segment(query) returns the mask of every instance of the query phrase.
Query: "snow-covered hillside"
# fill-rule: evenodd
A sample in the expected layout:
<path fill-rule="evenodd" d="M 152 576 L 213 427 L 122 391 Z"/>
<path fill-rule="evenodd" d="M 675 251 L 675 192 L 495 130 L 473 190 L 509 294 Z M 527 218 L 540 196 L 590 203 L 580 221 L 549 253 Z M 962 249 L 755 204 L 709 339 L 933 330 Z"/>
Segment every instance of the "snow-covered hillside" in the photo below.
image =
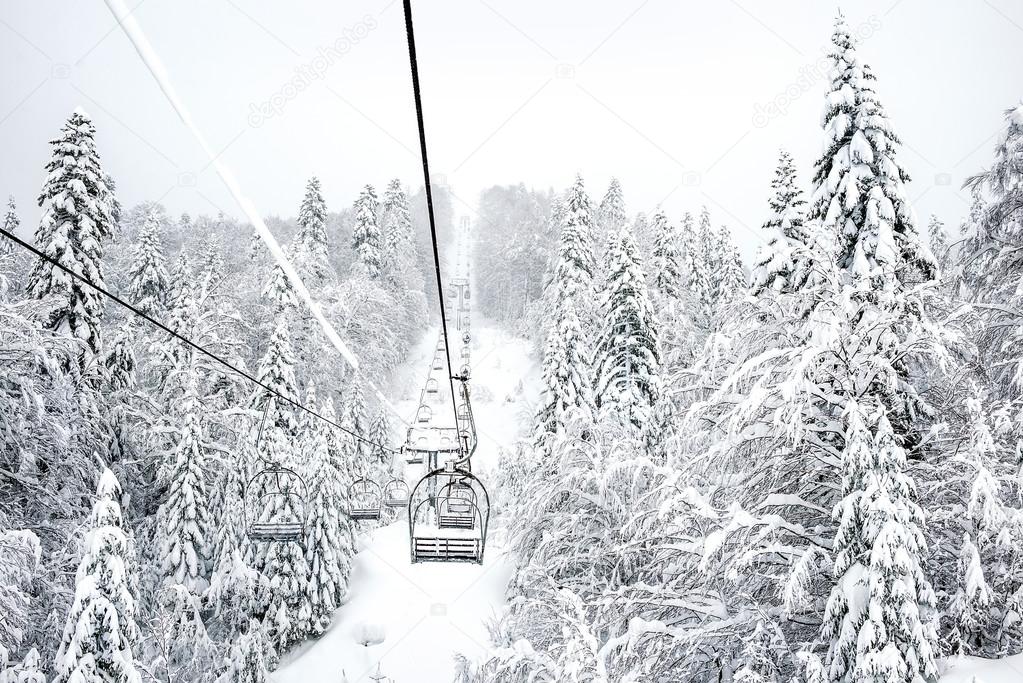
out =
<path fill-rule="evenodd" d="M 444 683 L 453 679 L 456 653 L 476 660 L 488 651 L 487 622 L 503 609 L 505 587 L 512 571 L 500 541 L 500 528 L 492 528 L 483 565 L 410 563 L 407 519 L 403 513 L 398 521 L 361 535 L 346 603 L 336 613 L 331 628 L 317 640 L 295 648 L 272 678 L 278 683 L 338 683 L 343 671 L 349 683 L 368 681 L 378 670 L 397 682 Z M 486 482 L 498 464 L 500 450 L 519 437 L 518 410 L 535 386 L 535 362 L 529 357 L 528 344 L 496 328 L 476 326 L 472 342 L 473 408 L 481 443 L 474 462 Z M 439 331 L 435 327 L 425 334 L 404 372 L 410 388 L 396 406 L 401 413 L 413 417 Z M 411 485 L 422 472 L 410 466 L 405 473 Z M 441 400 L 437 413 L 449 405 Z M 444 416 L 438 416 L 438 424 L 444 424 Z"/>

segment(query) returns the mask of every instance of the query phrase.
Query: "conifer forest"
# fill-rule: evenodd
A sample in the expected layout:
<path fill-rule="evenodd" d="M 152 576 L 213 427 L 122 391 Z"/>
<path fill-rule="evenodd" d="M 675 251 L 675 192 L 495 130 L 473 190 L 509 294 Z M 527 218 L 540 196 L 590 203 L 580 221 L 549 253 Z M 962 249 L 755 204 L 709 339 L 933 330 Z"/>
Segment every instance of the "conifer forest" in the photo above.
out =
<path fill-rule="evenodd" d="M 514 2 L 170 0 L 9 0 L 0 7 L 0 439 L 0 683 L 1007 683 L 1023 677 L 1023 7 L 1008 0 L 866 0 L 862 3 Z"/>

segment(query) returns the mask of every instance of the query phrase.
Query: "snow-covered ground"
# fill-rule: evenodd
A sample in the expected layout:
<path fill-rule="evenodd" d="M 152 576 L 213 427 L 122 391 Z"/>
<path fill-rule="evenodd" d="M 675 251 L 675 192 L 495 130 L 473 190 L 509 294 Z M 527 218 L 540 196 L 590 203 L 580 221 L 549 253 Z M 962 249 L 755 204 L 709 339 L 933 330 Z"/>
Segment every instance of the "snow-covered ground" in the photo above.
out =
<path fill-rule="evenodd" d="M 1023 654 L 996 660 L 990 660 L 973 657 L 967 657 L 959 659 L 946 660 L 947 671 L 940 679 L 941 683 L 1018 683 L 1023 680 Z"/>
<path fill-rule="evenodd" d="M 492 527 L 483 565 L 423 563 L 414 565 L 410 563 L 407 520 L 404 513 L 399 521 L 362 535 L 346 602 L 337 612 L 332 627 L 319 640 L 305 644 L 288 655 L 272 679 L 278 683 L 329 683 L 369 681 L 378 669 L 395 683 L 447 683 L 454 677 L 456 653 L 476 659 L 488 651 L 487 622 L 505 608 L 504 593 L 511 570 L 500 542 L 500 530 Z M 537 372 L 526 342 L 495 328 L 484 326 L 475 317 L 471 344 L 472 402 L 480 443 L 473 467 L 491 487 L 501 447 L 510 445 L 520 434 L 520 409 L 534 398 Z M 413 419 L 434 353 L 439 329 L 428 330 L 406 367 L 408 389 L 395 405 L 406 421 Z M 453 425 L 449 397 L 442 383 L 442 395 L 433 404 L 437 426 Z M 407 466 L 405 474 L 411 486 L 422 473 L 422 467 Z M 453 334 L 453 361 L 458 365 L 457 352 L 462 338 Z"/>

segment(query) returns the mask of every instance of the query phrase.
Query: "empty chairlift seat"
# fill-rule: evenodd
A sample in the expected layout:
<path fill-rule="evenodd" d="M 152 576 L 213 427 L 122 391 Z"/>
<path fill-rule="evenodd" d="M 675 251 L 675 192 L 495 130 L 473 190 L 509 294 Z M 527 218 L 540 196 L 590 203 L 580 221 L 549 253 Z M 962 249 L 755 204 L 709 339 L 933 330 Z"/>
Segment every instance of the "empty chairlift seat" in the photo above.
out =
<path fill-rule="evenodd" d="M 384 504 L 388 507 L 403 507 L 408 504 L 409 496 L 409 492 L 408 485 L 401 479 L 396 477 L 388 482 L 384 487 Z"/>
<path fill-rule="evenodd" d="M 433 470 L 421 479 L 411 493 L 409 505 L 410 549 L 412 562 L 465 562 L 482 564 L 484 555 L 489 517 L 489 498 L 481 481 L 470 472 L 449 464 L 444 468 Z"/>
<path fill-rule="evenodd" d="M 374 481 L 362 478 L 353 482 L 349 489 L 349 516 L 356 520 L 380 520 L 383 498 L 381 486 Z"/>
<path fill-rule="evenodd" d="M 298 542 L 303 538 L 306 514 L 307 489 L 304 481 L 293 469 L 271 464 L 255 474 L 246 484 L 244 509 L 247 537 L 256 542 Z"/>
<path fill-rule="evenodd" d="M 443 370 L 445 361 L 442 354 L 437 354 L 434 358 L 432 365 L 432 370 Z"/>
<path fill-rule="evenodd" d="M 433 413 L 432 409 L 429 405 L 423 404 L 418 409 L 416 417 L 416 422 L 420 424 L 430 423 Z"/>
<path fill-rule="evenodd" d="M 426 385 L 426 393 L 429 395 L 435 395 L 439 394 L 439 381 L 435 378 L 428 378 Z"/>

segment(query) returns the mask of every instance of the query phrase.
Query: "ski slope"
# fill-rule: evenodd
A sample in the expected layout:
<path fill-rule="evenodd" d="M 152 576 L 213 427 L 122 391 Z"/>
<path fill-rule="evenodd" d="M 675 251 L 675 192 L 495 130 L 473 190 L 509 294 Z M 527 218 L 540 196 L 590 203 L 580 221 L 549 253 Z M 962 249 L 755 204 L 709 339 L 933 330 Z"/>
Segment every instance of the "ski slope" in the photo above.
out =
<path fill-rule="evenodd" d="M 940 678 L 940 683 L 1018 683 L 1023 680 L 1023 654 L 996 660 L 991 660 L 974 657 L 967 657 L 945 660 L 945 665 L 949 668 Z"/>
<path fill-rule="evenodd" d="M 483 565 L 426 563 L 410 564 L 407 520 L 403 512 L 398 522 L 361 534 L 346 603 L 337 611 L 331 628 L 317 640 L 303 644 L 287 655 L 271 679 L 277 683 L 354 683 L 373 680 L 378 671 L 394 683 L 447 683 L 454 678 L 456 653 L 476 660 L 489 649 L 487 623 L 505 608 L 505 589 L 512 570 L 501 545 L 500 520 L 492 520 Z M 524 340 L 512 338 L 499 329 L 476 325 L 472 340 L 472 398 L 480 444 L 473 464 L 491 490 L 501 446 L 510 446 L 520 435 L 519 415 L 536 383 L 537 370 Z M 408 387 L 403 400 L 396 403 L 398 411 L 412 421 L 440 330 L 430 329 L 413 354 L 405 371 Z M 448 394 L 436 406 L 438 425 L 454 424 Z M 421 468 L 409 466 L 405 474 L 411 486 L 422 473 Z M 516 393 L 521 380 L 525 396 Z"/>

